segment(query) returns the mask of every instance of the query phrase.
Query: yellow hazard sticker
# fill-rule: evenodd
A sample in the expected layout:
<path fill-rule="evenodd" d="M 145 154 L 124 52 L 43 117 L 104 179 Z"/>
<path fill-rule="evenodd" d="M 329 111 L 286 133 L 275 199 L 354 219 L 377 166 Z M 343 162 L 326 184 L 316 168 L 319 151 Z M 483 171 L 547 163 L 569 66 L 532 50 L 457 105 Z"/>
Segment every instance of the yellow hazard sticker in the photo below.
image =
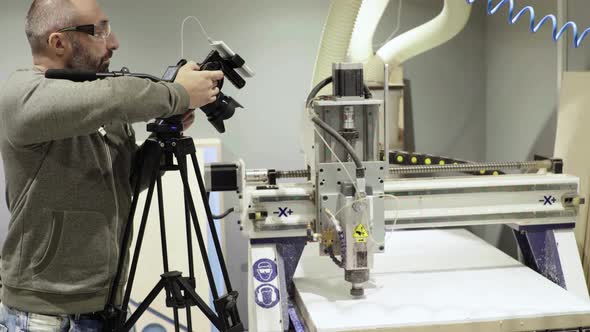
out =
<path fill-rule="evenodd" d="M 356 241 L 358 243 L 366 243 L 368 236 L 369 238 L 369 234 L 366 228 L 363 224 L 360 224 L 356 226 L 354 230 L 353 237 Z"/>

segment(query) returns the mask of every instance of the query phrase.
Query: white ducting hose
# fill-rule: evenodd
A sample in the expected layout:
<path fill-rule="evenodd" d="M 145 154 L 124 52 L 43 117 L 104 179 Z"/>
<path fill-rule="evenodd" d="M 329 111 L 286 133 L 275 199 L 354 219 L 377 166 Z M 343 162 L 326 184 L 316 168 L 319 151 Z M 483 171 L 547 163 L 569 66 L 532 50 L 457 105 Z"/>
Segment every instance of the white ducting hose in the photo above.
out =
<path fill-rule="evenodd" d="M 389 0 L 364 0 L 357 16 L 348 51 L 348 62 L 366 63 L 370 58 L 374 56 L 373 49 L 373 41 L 375 32 L 378 25 L 389 2 Z"/>
<path fill-rule="evenodd" d="M 471 6 L 464 0 L 445 0 L 444 6 L 442 12 L 434 19 L 393 39 L 377 51 L 377 56 L 385 63 L 390 64 L 390 69 L 400 65 L 409 59 L 436 47 L 448 41 L 460 32 L 465 26 L 470 16 Z"/>
<path fill-rule="evenodd" d="M 353 30 L 358 13 L 363 0 L 332 0 L 330 7 L 329 15 L 325 23 L 315 66 L 312 87 L 327 77 L 332 75 L 332 63 L 337 62 L 343 62 L 349 47 Z"/>

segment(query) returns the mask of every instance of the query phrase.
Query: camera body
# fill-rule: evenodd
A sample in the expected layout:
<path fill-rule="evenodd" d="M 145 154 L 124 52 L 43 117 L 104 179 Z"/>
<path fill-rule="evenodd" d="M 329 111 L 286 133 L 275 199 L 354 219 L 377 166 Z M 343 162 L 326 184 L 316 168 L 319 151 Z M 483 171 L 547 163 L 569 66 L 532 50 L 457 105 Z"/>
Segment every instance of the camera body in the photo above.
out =
<path fill-rule="evenodd" d="M 225 79 L 228 79 L 236 88 L 240 89 L 244 87 L 246 83 L 242 77 L 236 70 L 246 68 L 246 73 L 252 73 L 245 65 L 245 61 L 237 54 L 229 55 L 227 51 L 224 51 L 225 56 L 221 55 L 220 51 L 216 49 L 211 51 L 200 65 L 200 70 L 213 71 L 221 70 L 224 74 L 224 79 L 218 82 L 218 87 L 220 91 L 217 98 L 214 102 L 201 107 L 201 109 L 218 132 L 225 133 L 225 128 L 224 121 L 230 119 L 235 113 L 236 108 L 244 108 L 241 104 L 231 97 L 226 95 L 221 91 L 223 87 Z M 178 126 L 179 120 L 178 116 L 167 119 L 159 119 L 162 121 L 157 121 L 162 128 L 158 129 L 154 127 L 153 130 L 160 132 L 172 132 L 179 128 L 182 132 L 182 126 Z M 162 81 L 173 82 L 176 78 L 178 70 L 188 62 L 183 59 L 175 66 L 169 66 L 162 78 Z M 221 50 L 227 50 L 231 51 L 226 47 Z"/>
<path fill-rule="evenodd" d="M 218 50 L 212 50 L 200 66 L 202 70 L 214 71 L 221 70 L 224 74 L 225 78 L 218 82 L 218 86 L 220 90 L 218 97 L 215 102 L 201 107 L 201 109 L 207 116 L 211 124 L 221 133 L 225 132 L 224 120 L 231 118 L 234 114 L 236 108 L 243 108 L 243 106 L 230 96 L 225 95 L 222 91 L 224 81 L 226 77 L 236 88 L 240 89 L 245 86 L 245 81 L 236 70 L 244 65 L 244 61 L 239 55 L 235 54 L 230 57 L 222 57 Z"/>

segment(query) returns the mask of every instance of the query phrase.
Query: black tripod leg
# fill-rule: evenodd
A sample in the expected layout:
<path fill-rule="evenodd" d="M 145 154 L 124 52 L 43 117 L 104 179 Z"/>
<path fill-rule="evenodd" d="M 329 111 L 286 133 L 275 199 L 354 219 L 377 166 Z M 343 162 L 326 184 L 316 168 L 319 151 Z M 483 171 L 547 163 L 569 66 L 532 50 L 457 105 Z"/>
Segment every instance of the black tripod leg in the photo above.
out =
<path fill-rule="evenodd" d="M 196 283 L 194 271 L 194 260 L 193 255 L 192 236 L 190 218 L 190 213 L 186 197 L 184 198 L 185 216 L 186 227 L 187 241 L 188 257 L 189 269 L 189 279 L 192 286 L 195 287 Z M 192 323 L 191 306 L 187 306 L 186 310 L 187 324 L 188 332 L 192 332 Z"/>
<path fill-rule="evenodd" d="M 149 307 L 165 286 L 165 281 L 161 279 L 156 286 L 152 290 L 129 319 L 125 323 L 122 328 L 116 332 L 126 332 L 130 331 L 140 318 L 143 314 Z"/>
<path fill-rule="evenodd" d="M 202 176 L 197 158 L 195 153 L 191 153 L 191 158 L 195 172 L 196 174 L 202 200 L 204 204 L 206 212 L 210 230 L 212 235 L 215 247 L 216 253 L 218 257 L 222 273 L 225 280 L 226 290 L 229 293 L 233 291 L 226 264 L 219 239 L 213 218 L 209 202 L 207 193 Z"/>
<path fill-rule="evenodd" d="M 190 213 L 186 197 L 184 198 L 185 216 L 186 227 L 187 243 L 188 254 L 189 274 L 189 281 L 194 288 L 196 284 L 194 269 L 194 264 L 193 251 L 192 238 Z M 188 331 L 192 332 L 192 326 L 191 307 L 187 306 L 186 310 Z"/>
<path fill-rule="evenodd" d="M 159 165 L 158 167 L 154 167 L 145 203 L 142 217 L 141 224 L 137 237 L 137 239 L 130 270 L 125 293 L 122 305 L 122 311 L 124 315 L 127 311 L 136 271 L 143 238 L 145 231 L 148 216 L 156 180 L 159 175 Z M 156 157 L 159 159 L 161 154 L 161 149 Z M 125 248 L 121 248 L 121 250 L 125 250 Z M 131 224 L 133 221 L 131 219 Z"/>
<path fill-rule="evenodd" d="M 185 154 L 180 153 L 177 148 L 175 151 L 181 176 L 183 184 L 185 196 L 189 207 L 198 241 L 201 254 L 204 264 L 210 287 L 214 301 L 219 298 L 217 290 L 211 269 L 211 264 L 208 257 L 206 248 L 200 227 L 190 188 L 188 184 L 187 169 L 187 160 Z"/>
<path fill-rule="evenodd" d="M 174 313 L 173 313 L 175 329 L 175 332 L 180 332 L 180 330 L 179 317 L 177 308 L 174 308 Z"/>
<path fill-rule="evenodd" d="M 191 307 L 189 306 L 187 306 L 186 310 L 187 322 L 187 326 L 188 332 L 192 332 L 192 324 Z"/>
<path fill-rule="evenodd" d="M 162 187 L 161 174 L 158 174 L 157 179 L 157 188 L 158 202 L 160 223 L 161 245 L 162 245 L 163 263 L 164 272 L 169 272 L 169 267 L 167 251 L 167 240 L 165 226 L 165 222 L 164 205 Z"/>
<path fill-rule="evenodd" d="M 177 279 L 176 283 L 177 282 L 181 289 L 185 291 L 185 296 L 190 298 L 201 311 L 215 327 L 221 331 L 225 330 L 223 324 L 221 320 L 210 308 L 203 300 L 195 291 L 193 287 L 184 279 Z"/>
<path fill-rule="evenodd" d="M 194 264 L 193 249 L 192 238 L 191 225 L 191 219 L 189 206 L 188 199 L 184 196 L 185 217 L 186 225 L 187 243 L 188 253 L 189 273 L 189 277 L 192 282 L 196 281 L 195 280 Z"/>

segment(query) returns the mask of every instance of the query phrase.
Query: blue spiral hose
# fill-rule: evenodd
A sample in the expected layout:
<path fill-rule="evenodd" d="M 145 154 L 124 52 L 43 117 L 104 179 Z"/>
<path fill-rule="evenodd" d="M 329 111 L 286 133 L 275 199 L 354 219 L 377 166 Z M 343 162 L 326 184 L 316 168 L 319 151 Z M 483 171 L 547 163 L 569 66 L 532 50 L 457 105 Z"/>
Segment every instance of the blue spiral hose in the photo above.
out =
<path fill-rule="evenodd" d="M 558 31 L 558 24 L 556 16 L 552 14 L 546 15 L 537 23 L 535 23 L 535 12 L 533 6 L 526 6 L 515 14 L 514 4 L 514 0 L 501 0 L 494 6 L 494 0 L 487 0 L 487 12 L 489 16 L 494 14 L 505 5 L 509 6 L 508 24 L 515 24 L 526 12 L 530 13 L 530 28 L 531 32 L 536 33 L 547 21 L 551 21 L 553 25 L 553 39 L 556 41 L 561 38 L 564 33 L 568 30 L 568 27 L 572 27 L 574 47 L 578 48 L 586 36 L 590 31 L 589 27 L 580 34 L 578 27 L 575 22 L 571 21 L 566 22 Z M 477 0 L 466 0 L 468 4 L 473 5 Z"/>

